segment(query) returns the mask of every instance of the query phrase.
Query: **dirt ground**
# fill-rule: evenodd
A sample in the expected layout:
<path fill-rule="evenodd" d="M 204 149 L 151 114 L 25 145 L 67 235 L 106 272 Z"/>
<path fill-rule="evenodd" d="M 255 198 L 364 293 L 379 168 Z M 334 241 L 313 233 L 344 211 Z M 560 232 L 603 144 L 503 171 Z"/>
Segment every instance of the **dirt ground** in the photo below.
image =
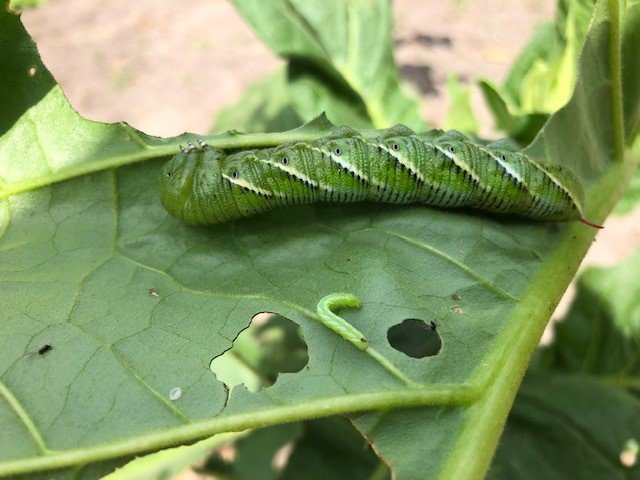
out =
<path fill-rule="evenodd" d="M 87 118 L 107 122 L 123 120 L 150 134 L 168 136 L 187 131 L 206 133 L 211 126 L 216 113 L 223 107 L 234 104 L 248 85 L 268 74 L 281 63 L 258 39 L 226 0 L 104 0 L 98 3 L 81 0 L 50 0 L 43 7 L 23 12 L 23 22 L 36 41 L 44 61 L 64 90 L 74 108 Z M 445 78 L 453 72 L 467 85 L 480 76 L 500 81 L 506 74 L 509 66 L 539 23 L 554 16 L 554 0 L 456 0 L 442 1 L 396 0 L 394 5 L 396 50 L 398 64 L 405 80 L 422 97 L 424 118 L 433 126 L 440 126 L 448 105 Z M 640 244 L 640 209 L 630 216 L 609 219 L 583 264 L 614 264 L 634 251 Z M 491 120 L 478 89 L 473 87 L 473 104 L 482 125 L 482 135 L 492 135 Z"/>

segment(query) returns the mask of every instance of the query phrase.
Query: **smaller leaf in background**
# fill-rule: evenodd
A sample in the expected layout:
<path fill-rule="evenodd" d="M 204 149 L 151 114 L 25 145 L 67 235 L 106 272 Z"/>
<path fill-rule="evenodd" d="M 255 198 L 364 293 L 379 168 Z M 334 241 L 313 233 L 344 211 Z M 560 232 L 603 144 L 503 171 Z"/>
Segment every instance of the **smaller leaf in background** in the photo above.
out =
<path fill-rule="evenodd" d="M 535 62 L 541 59 L 548 59 L 554 49 L 556 42 L 554 21 L 550 21 L 539 25 L 528 43 L 520 53 L 518 57 L 513 64 L 502 89 L 501 93 L 510 104 L 515 105 L 519 103 L 520 87 L 525 77 Z"/>
<path fill-rule="evenodd" d="M 22 9 L 39 7 L 47 2 L 47 0 L 10 0 L 9 4 L 9 8 L 13 10 L 17 10 Z"/>
<path fill-rule="evenodd" d="M 620 215 L 624 215 L 629 213 L 639 206 L 640 206 L 640 167 L 636 172 L 634 176 L 614 210 L 612 214 Z M 640 159 L 640 139 L 636 139 L 631 151 Z"/>
<path fill-rule="evenodd" d="M 628 214 L 640 205 L 640 170 L 638 170 L 628 186 L 624 194 L 614 209 L 613 214 L 620 215 Z"/>
<path fill-rule="evenodd" d="M 518 478 L 637 478 L 640 473 L 636 452 L 631 448 L 640 437 L 640 306 L 640 251 L 613 268 L 590 267 L 579 278 L 577 295 L 564 319 L 555 325 L 554 343 L 541 349 L 531 366 L 516 399 L 488 477 L 492 480 Z"/>
<path fill-rule="evenodd" d="M 214 436 L 191 445 L 167 449 L 135 459 L 112 473 L 104 477 L 104 480 L 136 480 L 159 479 L 170 479 L 178 476 L 183 470 L 191 465 L 204 461 L 210 454 L 212 450 L 223 446 L 245 434 L 243 433 L 226 433 Z"/>
<path fill-rule="evenodd" d="M 556 324 L 554 343 L 542 349 L 536 364 L 549 369 L 594 375 L 605 378 L 614 384 L 640 390 L 640 275 L 640 250 L 627 260 L 612 268 L 589 268 L 581 276 L 578 282 L 578 293 L 564 319 Z"/>
<path fill-rule="evenodd" d="M 487 104 L 494 117 L 495 125 L 496 128 L 507 133 L 509 137 L 524 145 L 531 143 L 550 115 L 543 113 L 538 113 L 522 115 L 521 116 L 510 113 L 508 105 L 496 86 L 487 80 L 479 80 L 478 84 L 484 95 Z"/>
<path fill-rule="evenodd" d="M 249 133 L 272 132 L 285 131 L 295 128 L 301 124 L 302 120 L 296 112 L 291 102 L 291 97 L 287 83 L 286 72 L 284 68 L 280 68 L 265 79 L 255 83 L 248 87 L 242 96 L 235 104 L 220 111 L 216 118 L 211 132 L 216 133 L 234 129 Z"/>
<path fill-rule="evenodd" d="M 232 348 L 211 361 L 210 367 L 218 379 L 223 381 L 230 390 L 237 385 L 244 384 L 250 392 L 256 392 L 262 388 L 272 385 L 276 380 L 279 373 L 300 371 L 308 363 L 307 345 L 302 337 L 299 326 L 290 320 L 275 314 L 263 313 L 255 315 L 249 327 L 242 331 L 234 341 Z"/>
<path fill-rule="evenodd" d="M 369 128 L 373 125 L 366 106 L 363 101 L 340 76 L 325 70 L 317 68 L 308 62 L 291 60 L 287 68 L 289 86 L 295 110 L 305 118 L 310 118 L 322 111 L 326 111 L 332 121 L 350 126 L 354 128 Z"/>
<path fill-rule="evenodd" d="M 467 134 L 477 135 L 478 128 L 478 124 L 470 104 L 471 98 L 471 92 L 470 88 L 461 88 L 459 82 L 455 75 L 450 75 L 447 79 L 447 86 L 451 100 L 451 102 L 445 118 L 443 128 L 447 130 L 455 129 Z"/>
<path fill-rule="evenodd" d="M 546 23 L 539 27 L 530 41 L 517 58 L 502 88 L 485 79 L 480 79 L 479 84 L 486 102 L 494 117 L 497 128 L 524 144 L 530 143 L 548 116 L 566 104 L 572 94 L 577 76 L 578 58 L 583 45 L 593 9 L 593 0 L 561 0 L 558 5 L 555 23 Z"/>
<path fill-rule="evenodd" d="M 630 439 L 640 439 L 640 402 L 637 397 L 592 376 L 537 373 L 530 372 L 522 385 L 510 414 L 493 463 L 486 478 L 492 480 L 570 478 L 583 479 L 640 478 L 640 463 L 624 462 L 621 456 L 625 451 Z"/>
<path fill-rule="evenodd" d="M 325 419 L 305 421 L 303 425 L 303 434 L 295 446 L 279 479 L 284 480 L 295 480 L 303 478 L 307 480 L 321 480 L 333 478 L 346 478 L 354 480 L 384 480 L 390 478 L 388 467 L 378 459 L 370 446 L 350 423 L 349 421 L 341 417 L 333 417 Z"/>
<path fill-rule="evenodd" d="M 233 4 L 253 28 L 264 43 L 277 55 L 290 61 L 289 81 L 296 87 L 294 98 L 297 111 L 305 122 L 325 109 L 329 118 L 336 123 L 381 128 L 401 123 L 418 130 L 424 129 L 417 100 L 403 91 L 393 56 L 391 1 L 387 0 L 275 0 L 267 2 L 248 2 L 233 0 Z M 354 123 L 353 106 L 359 111 L 363 109 L 367 113 L 362 125 L 359 112 Z"/>
<path fill-rule="evenodd" d="M 217 478 L 233 478 L 237 480 L 269 480 L 280 477 L 280 472 L 285 468 L 291 452 L 303 431 L 303 422 L 292 423 L 272 426 L 253 431 L 238 440 L 229 451 L 218 450 L 208 458 L 205 464 L 199 471 Z"/>
<path fill-rule="evenodd" d="M 556 51 L 547 59 L 537 58 L 532 64 L 530 69 L 522 79 L 520 86 L 519 105 L 519 110 L 521 114 L 538 112 L 551 113 L 561 108 L 570 98 L 577 76 L 577 63 L 587 29 L 578 26 L 578 20 L 574 12 L 573 3 L 569 6 L 564 27 L 564 34 L 559 42 Z M 582 19 L 588 26 L 590 15 Z"/>
<path fill-rule="evenodd" d="M 207 461 L 201 472 L 223 478 L 233 478 L 237 480 L 292 480 L 296 479 L 317 480 L 336 478 L 348 478 L 352 480 L 385 480 L 389 478 L 389 468 L 378 459 L 370 446 L 350 423 L 347 419 L 339 416 L 273 426 L 253 431 L 236 442 L 231 456 L 225 456 L 225 451 L 216 451 Z"/>

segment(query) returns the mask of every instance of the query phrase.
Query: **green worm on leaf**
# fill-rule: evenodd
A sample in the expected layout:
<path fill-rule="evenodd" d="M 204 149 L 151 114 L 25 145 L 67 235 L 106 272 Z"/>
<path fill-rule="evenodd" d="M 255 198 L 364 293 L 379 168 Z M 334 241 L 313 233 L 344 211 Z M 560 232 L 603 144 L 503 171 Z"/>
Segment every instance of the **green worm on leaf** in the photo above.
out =
<path fill-rule="evenodd" d="M 353 294 L 347 293 L 333 293 L 324 297 L 318 302 L 316 311 L 318 320 L 325 326 L 371 357 L 382 367 L 399 380 L 409 386 L 414 386 L 418 385 L 415 381 L 409 378 L 384 356 L 370 345 L 360 331 L 344 319 L 334 313 L 333 310 L 340 308 L 361 308 L 362 302 L 358 297 Z"/>
<path fill-rule="evenodd" d="M 355 202 L 368 201 L 398 204 L 420 203 L 439 207 L 475 209 L 502 215 L 515 215 L 542 221 L 579 221 L 596 228 L 602 227 L 584 218 L 582 211 L 582 186 L 573 174 L 561 166 L 539 164 L 525 154 L 510 140 L 499 140 L 484 146 L 473 141 L 458 131 L 439 132 L 429 137 L 419 136 L 406 126 L 399 125 L 380 132 L 376 138 L 366 138 L 351 127 L 339 127 L 329 135 L 313 141 L 294 141 L 271 148 L 246 150 L 228 155 L 201 142 L 199 148 L 192 144 L 171 159 L 161 171 L 161 200 L 167 211 L 177 218 L 191 224 L 215 224 L 259 214 L 277 207 L 320 202 Z"/>
<path fill-rule="evenodd" d="M 334 313 L 331 309 L 340 308 L 360 308 L 362 304 L 361 300 L 353 294 L 343 293 L 334 293 L 324 297 L 317 303 L 317 314 L 322 324 L 338 334 L 344 339 L 348 341 L 361 350 L 365 350 L 368 345 L 366 340 L 361 332 L 352 325 Z"/>

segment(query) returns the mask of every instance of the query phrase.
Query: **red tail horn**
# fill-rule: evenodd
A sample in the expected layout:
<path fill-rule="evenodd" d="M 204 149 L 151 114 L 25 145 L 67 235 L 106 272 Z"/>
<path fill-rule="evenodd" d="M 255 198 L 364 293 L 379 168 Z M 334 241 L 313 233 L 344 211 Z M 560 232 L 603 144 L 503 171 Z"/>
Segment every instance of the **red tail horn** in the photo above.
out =
<path fill-rule="evenodd" d="M 604 228 L 602 225 L 596 224 L 588 220 L 582 216 L 581 216 L 579 220 L 581 222 L 589 226 L 600 229 Z"/>

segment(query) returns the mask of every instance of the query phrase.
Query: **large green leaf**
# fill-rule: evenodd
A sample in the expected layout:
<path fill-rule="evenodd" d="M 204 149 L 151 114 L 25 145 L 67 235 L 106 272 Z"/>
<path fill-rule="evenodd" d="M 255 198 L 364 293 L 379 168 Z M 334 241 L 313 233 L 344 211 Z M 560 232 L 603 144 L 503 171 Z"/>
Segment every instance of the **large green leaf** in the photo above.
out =
<path fill-rule="evenodd" d="M 164 140 L 149 138 L 126 126 L 93 123 L 77 117 L 38 58 L 35 48 L 16 16 L 2 11 L 0 18 L 2 116 L 0 120 L 0 282 L 3 304 L 0 314 L 0 475 L 80 468 L 78 476 L 87 478 L 133 455 L 199 439 L 218 433 L 336 414 L 349 414 L 399 478 L 476 478 L 486 470 L 522 375 L 547 321 L 592 240 L 595 231 L 581 224 L 545 224 L 409 206 L 365 205 L 319 205 L 276 210 L 264 216 L 210 228 L 188 227 L 167 216 L 158 201 L 157 176 L 163 157 L 188 137 Z M 579 81 L 572 101 L 552 118 L 528 152 L 540 159 L 577 167 L 587 183 L 587 214 L 597 222 L 611 209 L 636 165 L 622 153 L 624 127 L 616 25 L 617 3 L 600 3 L 585 45 Z M 239 386 L 230 393 L 209 369 L 210 360 L 228 349 L 256 312 L 276 312 L 298 323 L 308 347 L 309 364 L 299 373 L 281 374 L 275 384 L 254 394 Z M 438 355 L 415 360 L 395 350 L 387 343 L 386 330 L 408 317 L 435 321 L 444 346 Z M 314 308 L 321 297 L 342 290 L 362 298 L 363 308 L 344 312 L 344 318 L 358 328 L 375 351 L 358 349 L 319 323 Z M 230 133 L 208 139 L 210 144 L 227 148 L 272 145 L 294 139 L 319 137 L 334 127 L 321 118 L 306 128 L 270 135 Z M 46 343 L 54 348 L 43 355 L 26 355 Z M 180 386 L 183 396 L 172 401 L 168 392 Z M 626 13 L 625 22 L 636 21 L 637 8 Z"/>
<path fill-rule="evenodd" d="M 581 276 L 578 285 L 578 293 L 566 318 L 555 326 L 555 342 L 542 350 L 539 361 L 545 368 L 564 372 L 588 374 L 613 382 L 620 386 L 640 390 L 640 298 L 640 251 L 614 268 L 591 267 Z"/>
<path fill-rule="evenodd" d="M 623 463 L 621 455 L 629 441 L 640 441 L 640 402 L 638 398 L 599 379 L 584 375 L 542 374 L 528 373 L 516 400 L 488 478 L 510 480 L 564 479 L 568 478 L 585 479 L 634 479 L 640 477 L 640 461 Z"/>
<path fill-rule="evenodd" d="M 380 128 L 402 123 L 417 129 L 423 128 L 424 124 L 419 115 L 419 104 L 400 89 L 398 74 L 393 57 L 393 45 L 391 33 L 392 13 L 391 0 L 272 0 L 261 2 L 233 0 L 234 5 L 256 31 L 259 36 L 274 53 L 288 60 L 289 84 L 296 109 L 304 120 L 310 120 L 320 111 L 326 111 L 330 119 L 338 123 L 364 128 L 372 126 Z"/>
<path fill-rule="evenodd" d="M 621 456 L 627 444 L 640 439 L 640 335 L 640 251 L 614 268 L 591 267 L 579 278 L 577 295 L 565 318 L 555 325 L 553 343 L 541 350 L 517 396 L 489 478 L 637 478 L 640 473 L 640 463 L 631 456 L 627 462 Z"/>

